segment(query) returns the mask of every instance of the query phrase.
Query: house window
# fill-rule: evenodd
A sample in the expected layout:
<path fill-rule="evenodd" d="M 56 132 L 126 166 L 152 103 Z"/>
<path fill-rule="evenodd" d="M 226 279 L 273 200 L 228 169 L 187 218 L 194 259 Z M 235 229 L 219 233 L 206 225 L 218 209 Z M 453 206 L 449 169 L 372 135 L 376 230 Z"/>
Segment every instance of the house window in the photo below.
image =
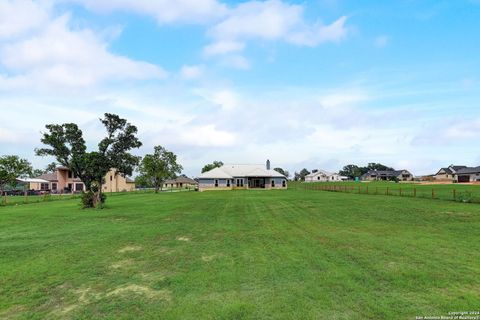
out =
<path fill-rule="evenodd" d="M 282 183 L 282 187 L 285 188 L 286 186 L 286 180 L 283 180 Z"/>
<path fill-rule="evenodd" d="M 72 171 L 68 171 L 68 178 L 72 179 L 73 177 L 73 175 Z"/>
<path fill-rule="evenodd" d="M 230 187 L 230 179 L 227 179 L 226 184 L 227 182 L 227 187 Z"/>
<path fill-rule="evenodd" d="M 53 190 L 57 190 L 57 183 L 52 183 L 52 185 L 51 189 Z"/>
<path fill-rule="evenodd" d="M 317 178 L 317 180 L 320 180 L 321 179 L 319 175 Z"/>
<path fill-rule="evenodd" d="M 83 191 L 83 185 L 82 183 L 79 183 L 75 184 L 75 191 Z"/>
<path fill-rule="evenodd" d="M 218 181 L 216 178 L 214 182 L 215 182 L 215 187 L 218 187 Z"/>
<path fill-rule="evenodd" d="M 275 186 L 275 180 L 272 180 L 271 183 L 271 187 L 274 188 Z"/>
<path fill-rule="evenodd" d="M 41 183 L 40 188 L 43 192 L 44 191 L 49 190 L 49 184 L 47 183 Z"/>
<path fill-rule="evenodd" d="M 113 176 L 110 176 L 110 181 L 113 181 Z"/>

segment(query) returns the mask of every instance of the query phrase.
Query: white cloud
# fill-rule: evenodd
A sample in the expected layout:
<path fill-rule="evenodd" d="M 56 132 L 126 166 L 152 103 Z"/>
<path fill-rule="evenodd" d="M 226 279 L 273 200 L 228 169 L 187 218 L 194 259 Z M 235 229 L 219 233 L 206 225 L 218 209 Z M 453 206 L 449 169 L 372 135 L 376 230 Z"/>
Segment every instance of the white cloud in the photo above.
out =
<path fill-rule="evenodd" d="M 345 38 L 347 34 L 347 30 L 345 26 L 346 17 L 341 17 L 328 26 L 318 22 L 311 24 L 307 23 L 303 16 L 304 7 L 301 5 L 285 3 L 279 0 L 268 0 L 266 1 L 249 1 L 240 4 L 229 12 L 226 18 L 211 28 L 208 33 L 213 40 L 213 42 L 205 48 L 205 53 L 210 55 L 230 53 L 243 50 L 246 40 L 254 39 L 268 41 L 282 40 L 296 45 L 309 46 L 316 46 L 325 42 L 334 42 L 339 41 Z"/>
<path fill-rule="evenodd" d="M 383 35 L 381 36 L 376 37 L 374 41 L 374 45 L 378 48 L 383 48 L 387 46 L 390 40 L 388 36 Z"/>
<path fill-rule="evenodd" d="M 109 0 L 61 0 L 65 2 L 74 2 L 79 3 L 91 10 L 98 12 L 104 12 L 121 11 L 138 14 L 152 16 L 161 24 L 168 23 L 205 23 L 222 16 L 227 12 L 227 6 L 215 0 L 177 0 L 173 1 L 169 0 L 117 0 L 113 1 Z"/>
<path fill-rule="evenodd" d="M 182 130 L 179 134 L 178 139 L 180 143 L 190 145 L 188 146 L 207 147 L 224 147 L 233 146 L 236 142 L 236 137 L 234 133 L 225 130 L 221 130 L 217 129 L 215 125 L 211 124 L 206 125 L 198 126 L 192 126 L 187 129 L 189 130 Z"/>
<path fill-rule="evenodd" d="M 166 72 L 158 66 L 144 62 L 132 60 L 126 57 L 115 55 L 108 52 L 108 43 L 101 39 L 95 31 L 88 29 L 75 29 L 70 26 L 70 14 L 65 14 L 58 17 L 51 17 L 48 8 L 44 8 L 45 15 L 50 16 L 49 20 L 29 33 L 29 36 L 7 40 L 0 48 L 0 64 L 7 70 L 6 74 L 0 75 L 0 85 L 5 89 L 10 89 L 18 87 L 52 88 L 56 90 L 60 87 L 85 87 L 92 86 L 105 81 L 131 79 L 136 80 L 165 78 Z M 22 2 L 14 2 L 17 11 L 23 8 Z"/>
<path fill-rule="evenodd" d="M 184 79 L 190 80 L 192 79 L 196 79 L 200 77 L 201 77 L 204 71 L 204 67 L 200 65 L 183 65 L 180 71 L 180 76 Z"/>
<path fill-rule="evenodd" d="M 48 13 L 49 5 L 43 2 L 27 0 L 2 0 L 0 3 L 0 39 L 7 39 L 18 36 L 42 26 L 48 21 Z"/>
<path fill-rule="evenodd" d="M 218 55 L 225 54 L 233 52 L 241 51 L 245 48 L 245 44 L 243 42 L 235 41 L 218 41 L 220 42 L 216 42 L 209 45 L 204 48 L 204 54 L 207 56 Z"/>

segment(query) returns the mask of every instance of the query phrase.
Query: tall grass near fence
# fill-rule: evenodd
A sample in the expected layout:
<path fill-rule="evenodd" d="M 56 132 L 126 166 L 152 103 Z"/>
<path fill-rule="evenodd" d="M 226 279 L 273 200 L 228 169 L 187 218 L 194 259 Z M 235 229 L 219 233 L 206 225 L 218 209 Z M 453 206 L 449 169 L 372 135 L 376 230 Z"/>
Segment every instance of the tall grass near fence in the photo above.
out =
<path fill-rule="evenodd" d="M 303 183 L 303 189 L 308 190 L 313 190 L 335 192 L 353 193 L 358 194 L 373 195 L 396 196 L 401 197 L 424 198 L 437 200 L 454 201 L 470 203 L 480 203 L 480 186 L 476 185 L 463 185 L 459 184 L 437 185 L 427 185 L 408 183 L 375 182 L 365 183 L 339 182 L 329 183 Z"/>

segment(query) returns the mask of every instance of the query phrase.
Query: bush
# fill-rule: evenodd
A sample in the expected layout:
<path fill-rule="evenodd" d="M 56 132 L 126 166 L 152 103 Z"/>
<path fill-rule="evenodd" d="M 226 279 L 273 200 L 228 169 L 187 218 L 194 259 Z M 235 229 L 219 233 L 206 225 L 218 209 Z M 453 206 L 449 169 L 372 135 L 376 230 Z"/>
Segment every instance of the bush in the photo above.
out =
<path fill-rule="evenodd" d="M 83 208 L 93 208 L 95 207 L 94 204 L 95 193 L 92 191 L 88 191 L 86 192 L 82 192 L 82 196 L 81 196 Z M 99 207 L 101 208 L 105 202 L 106 198 L 106 194 L 102 193 L 100 195 L 100 202 Z"/>
<path fill-rule="evenodd" d="M 459 194 L 457 198 L 458 201 L 466 203 L 471 203 L 473 199 L 472 194 L 469 192 L 463 192 Z"/>

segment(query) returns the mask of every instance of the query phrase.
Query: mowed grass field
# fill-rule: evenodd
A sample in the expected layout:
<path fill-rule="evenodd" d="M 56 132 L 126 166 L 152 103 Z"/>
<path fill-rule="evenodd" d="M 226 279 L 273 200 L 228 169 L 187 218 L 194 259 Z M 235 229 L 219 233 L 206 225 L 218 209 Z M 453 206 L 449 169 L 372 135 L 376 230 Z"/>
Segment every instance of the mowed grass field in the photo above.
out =
<path fill-rule="evenodd" d="M 155 194 L 136 194 L 109 198 L 105 210 L 80 210 L 79 199 L 0 207 L 0 319 L 412 319 L 416 316 L 445 315 L 449 312 L 478 310 L 480 305 L 480 205 L 421 199 L 298 190 L 283 191 L 194 192 Z"/>
<path fill-rule="evenodd" d="M 480 203 L 480 184 L 439 184 L 417 183 L 399 183 L 380 181 L 373 181 L 371 182 L 335 182 L 305 183 L 297 184 L 298 188 L 319 189 L 323 188 L 334 189 L 333 191 L 376 195 L 386 195 L 395 196 L 414 197 L 465 202 Z"/>

